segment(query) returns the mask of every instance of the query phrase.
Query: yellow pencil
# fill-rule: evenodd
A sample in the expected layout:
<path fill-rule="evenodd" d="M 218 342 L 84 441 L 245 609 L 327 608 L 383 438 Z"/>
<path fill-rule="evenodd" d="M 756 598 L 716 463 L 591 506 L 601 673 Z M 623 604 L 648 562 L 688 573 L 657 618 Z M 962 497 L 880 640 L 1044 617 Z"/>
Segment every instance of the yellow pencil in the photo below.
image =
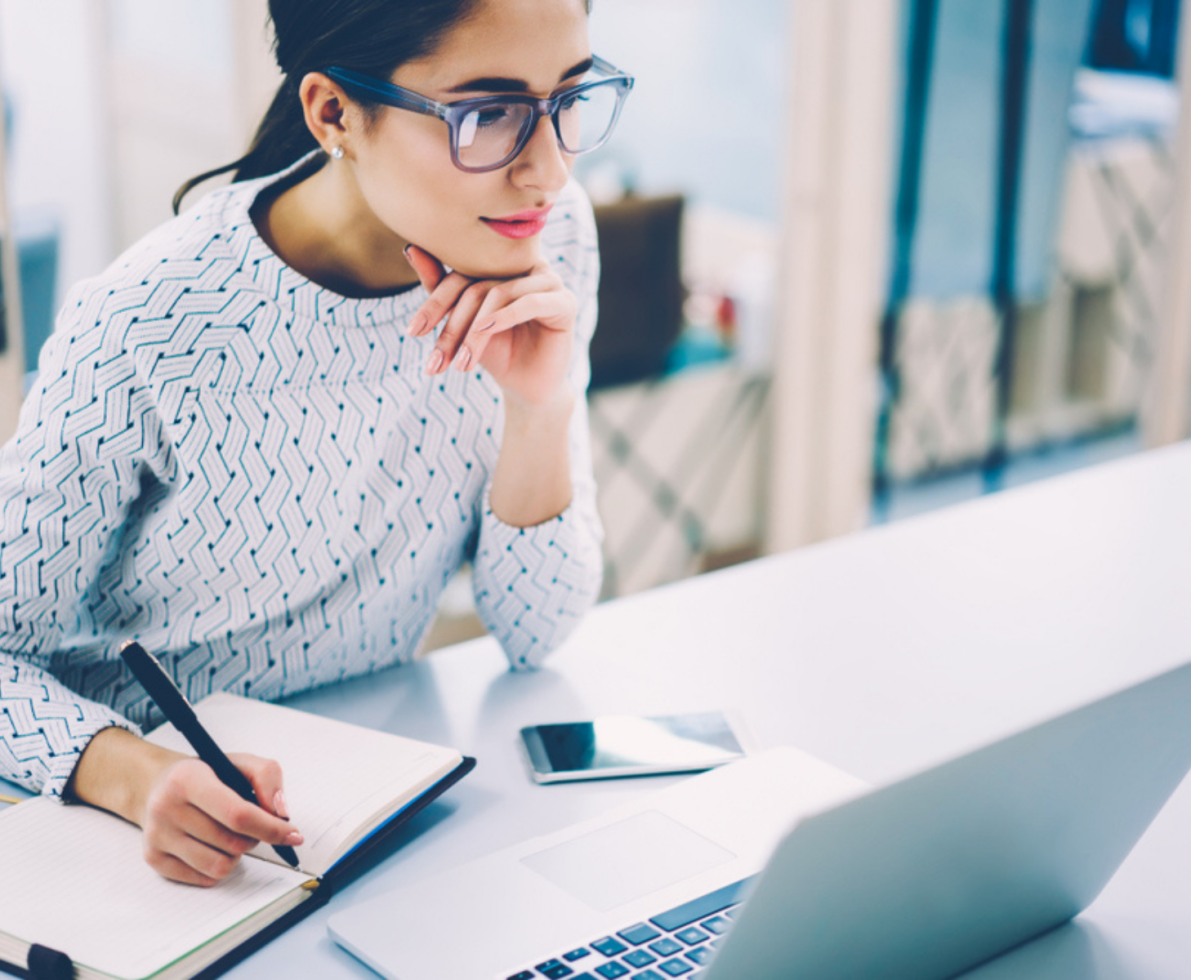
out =
<path fill-rule="evenodd" d="M 15 804 L 21 802 L 23 798 L 14 797 L 6 795 L 0 794 L 0 803 L 11 804 Z"/>

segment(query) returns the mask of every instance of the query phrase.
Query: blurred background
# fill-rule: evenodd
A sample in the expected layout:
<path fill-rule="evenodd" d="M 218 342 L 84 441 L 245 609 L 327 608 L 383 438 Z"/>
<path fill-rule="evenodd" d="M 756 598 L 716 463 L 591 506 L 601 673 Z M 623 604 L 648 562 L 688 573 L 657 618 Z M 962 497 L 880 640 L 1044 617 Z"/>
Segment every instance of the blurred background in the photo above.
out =
<path fill-rule="evenodd" d="M 589 402 L 610 597 L 914 514 L 1186 436 L 1191 375 L 1191 298 L 1175 271 L 1187 267 L 1187 153 L 1179 146 L 1179 0 L 594 0 L 592 49 L 638 79 L 613 142 L 575 167 L 596 205 L 604 269 Z M 186 177 L 239 157 L 277 85 L 262 0 L 0 0 L 0 81 L 5 111 L 0 198 L 4 316 L 0 374 L 0 437 L 7 438 L 66 287 L 98 270 L 168 215 L 171 194 Z M 431 646 L 475 632 L 465 575 L 447 594 Z"/>

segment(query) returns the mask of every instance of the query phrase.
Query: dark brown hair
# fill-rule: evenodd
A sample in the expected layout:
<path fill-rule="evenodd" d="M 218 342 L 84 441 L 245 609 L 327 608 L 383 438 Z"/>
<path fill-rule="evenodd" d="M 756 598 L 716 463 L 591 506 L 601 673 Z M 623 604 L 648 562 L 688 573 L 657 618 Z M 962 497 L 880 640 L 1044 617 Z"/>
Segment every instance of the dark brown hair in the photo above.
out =
<path fill-rule="evenodd" d="M 274 53 L 284 78 L 245 155 L 228 164 L 193 177 L 180 187 L 172 200 L 175 215 L 185 195 L 197 185 L 219 174 L 234 170 L 233 183 L 274 173 L 293 163 L 319 145 L 306 125 L 298 91 L 303 76 L 334 65 L 386 80 L 401 64 L 429 55 L 448 32 L 468 16 L 480 0 L 269 0 L 269 10 L 274 32 Z M 367 112 L 377 107 L 360 102 Z"/>

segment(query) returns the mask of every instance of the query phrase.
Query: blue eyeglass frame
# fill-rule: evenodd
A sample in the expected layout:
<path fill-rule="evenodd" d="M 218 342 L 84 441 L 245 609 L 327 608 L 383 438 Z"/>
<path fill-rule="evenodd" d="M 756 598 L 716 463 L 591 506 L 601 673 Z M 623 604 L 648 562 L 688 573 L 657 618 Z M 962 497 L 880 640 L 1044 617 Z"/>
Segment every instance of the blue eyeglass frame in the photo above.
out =
<path fill-rule="evenodd" d="M 441 103 L 405 88 L 351 70 L 332 66 L 322 72 L 356 97 L 401 109 L 438 117 L 448 124 L 452 162 L 460 170 L 471 173 L 488 172 L 506 167 L 522 152 L 543 116 L 550 116 L 561 148 L 570 155 L 577 155 L 597 149 L 607 141 L 616 125 L 625 100 L 635 81 L 634 77 L 621 71 L 602 58 L 593 55 L 592 70 L 607 76 L 569 88 L 550 98 L 542 99 L 530 95 L 512 94 L 480 97 L 451 103 Z M 464 118 L 471 112 L 508 104 L 526 105 L 531 110 L 511 152 L 499 162 L 481 167 L 466 166 L 460 161 L 458 144 L 460 127 Z M 569 150 L 563 141 L 557 111 L 564 102 L 590 89 L 604 86 L 615 87 L 617 100 L 610 124 L 603 137 L 593 146 L 577 151 Z"/>

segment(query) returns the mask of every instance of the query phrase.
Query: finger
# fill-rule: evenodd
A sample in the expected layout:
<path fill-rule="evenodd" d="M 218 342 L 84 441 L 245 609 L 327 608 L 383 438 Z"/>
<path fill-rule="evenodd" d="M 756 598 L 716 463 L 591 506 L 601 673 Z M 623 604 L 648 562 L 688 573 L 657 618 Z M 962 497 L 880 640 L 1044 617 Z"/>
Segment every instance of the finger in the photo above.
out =
<path fill-rule="evenodd" d="M 236 833 L 213 819 L 204 811 L 194 806 L 187 806 L 178 815 L 172 826 L 180 833 L 232 857 L 237 857 L 251 850 L 259 843 L 258 839 Z M 161 833 L 168 839 L 171 831 L 164 829 Z"/>
<path fill-rule="evenodd" d="M 482 307 L 475 315 L 473 328 L 468 337 L 467 344 L 473 354 L 472 363 L 481 358 L 489 342 L 489 336 L 498 322 L 495 318 L 498 311 L 508 307 L 522 297 L 537 293 L 546 294 L 558 292 L 563 294 L 556 315 L 563 315 L 567 311 L 569 294 L 560 278 L 549 273 L 501 282 L 490 291 Z"/>
<path fill-rule="evenodd" d="M 232 873 L 240 859 L 240 855 L 233 855 L 219 850 L 176 829 L 157 844 L 159 852 L 158 859 L 159 863 L 166 864 L 169 857 L 175 859 L 205 878 L 215 881 L 222 880 Z M 153 856 L 147 855 L 150 864 L 156 866 Z"/>
<path fill-rule="evenodd" d="M 212 878 L 199 872 L 174 855 L 162 853 L 147 853 L 145 856 L 146 862 L 160 874 L 167 879 L 185 884 L 206 887 L 210 887 L 218 883 L 217 879 Z"/>
<path fill-rule="evenodd" d="M 421 336 L 430 332 L 453 307 L 465 290 L 471 285 L 474 281 L 453 271 L 441 281 L 411 320 L 407 331 L 410 336 Z"/>
<path fill-rule="evenodd" d="M 475 316 L 494 287 L 491 282 L 483 281 L 474 284 L 460 297 L 436 343 L 427 366 L 427 374 L 438 374 L 453 363 L 465 371 L 474 361 L 473 350 L 465 345 L 467 335 L 475 320 Z"/>
<path fill-rule="evenodd" d="M 283 819 L 288 820 L 290 815 L 284 793 L 281 767 L 276 761 L 242 753 L 228 755 L 230 759 L 250 781 L 262 807 Z"/>
<path fill-rule="evenodd" d="M 507 306 L 524 296 L 536 293 L 566 292 L 564 284 L 558 277 L 552 274 L 540 274 L 502 282 L 492 288 L 484 304 L 476 317 L 476 331 L 482 333 L 491 328 L 494 314 L 500 309 Z"/>
<path fill-rule="evenodd" d="M 272 844 L 284 844 L 292 846 L 302 843 L 302 836 L 292 825 L 262 808 L 246 801 L 216 778 L 208 767 L 209 778 L 195 778 L 187 794 L 190 802 L 220 824 L 237 834 Z"/>
<path fill-rule="evenodd" d="M 574 324 L 573 302 L 569 302 L 566 296 L 553 293 L 532 293 L 527 297 L 523 297 L 502 308 L 487 319 L 484 330 L 475 330 L 468 338 L 468 344 L 478 361 L 495 336 L 531 320 L 544 325 L 568 318 L 570 323 Z M 557 330 L 560 334 L 566 331 Z"/>
<path fill-rule="evenodd" d="M 415 245 L 411 244 L 406 246 L 404 253 L 408 262 L 418 276 L 422 286 L 430 293 L 435 289 L 446 275 L 445 268 L 434 256 Z"/>

